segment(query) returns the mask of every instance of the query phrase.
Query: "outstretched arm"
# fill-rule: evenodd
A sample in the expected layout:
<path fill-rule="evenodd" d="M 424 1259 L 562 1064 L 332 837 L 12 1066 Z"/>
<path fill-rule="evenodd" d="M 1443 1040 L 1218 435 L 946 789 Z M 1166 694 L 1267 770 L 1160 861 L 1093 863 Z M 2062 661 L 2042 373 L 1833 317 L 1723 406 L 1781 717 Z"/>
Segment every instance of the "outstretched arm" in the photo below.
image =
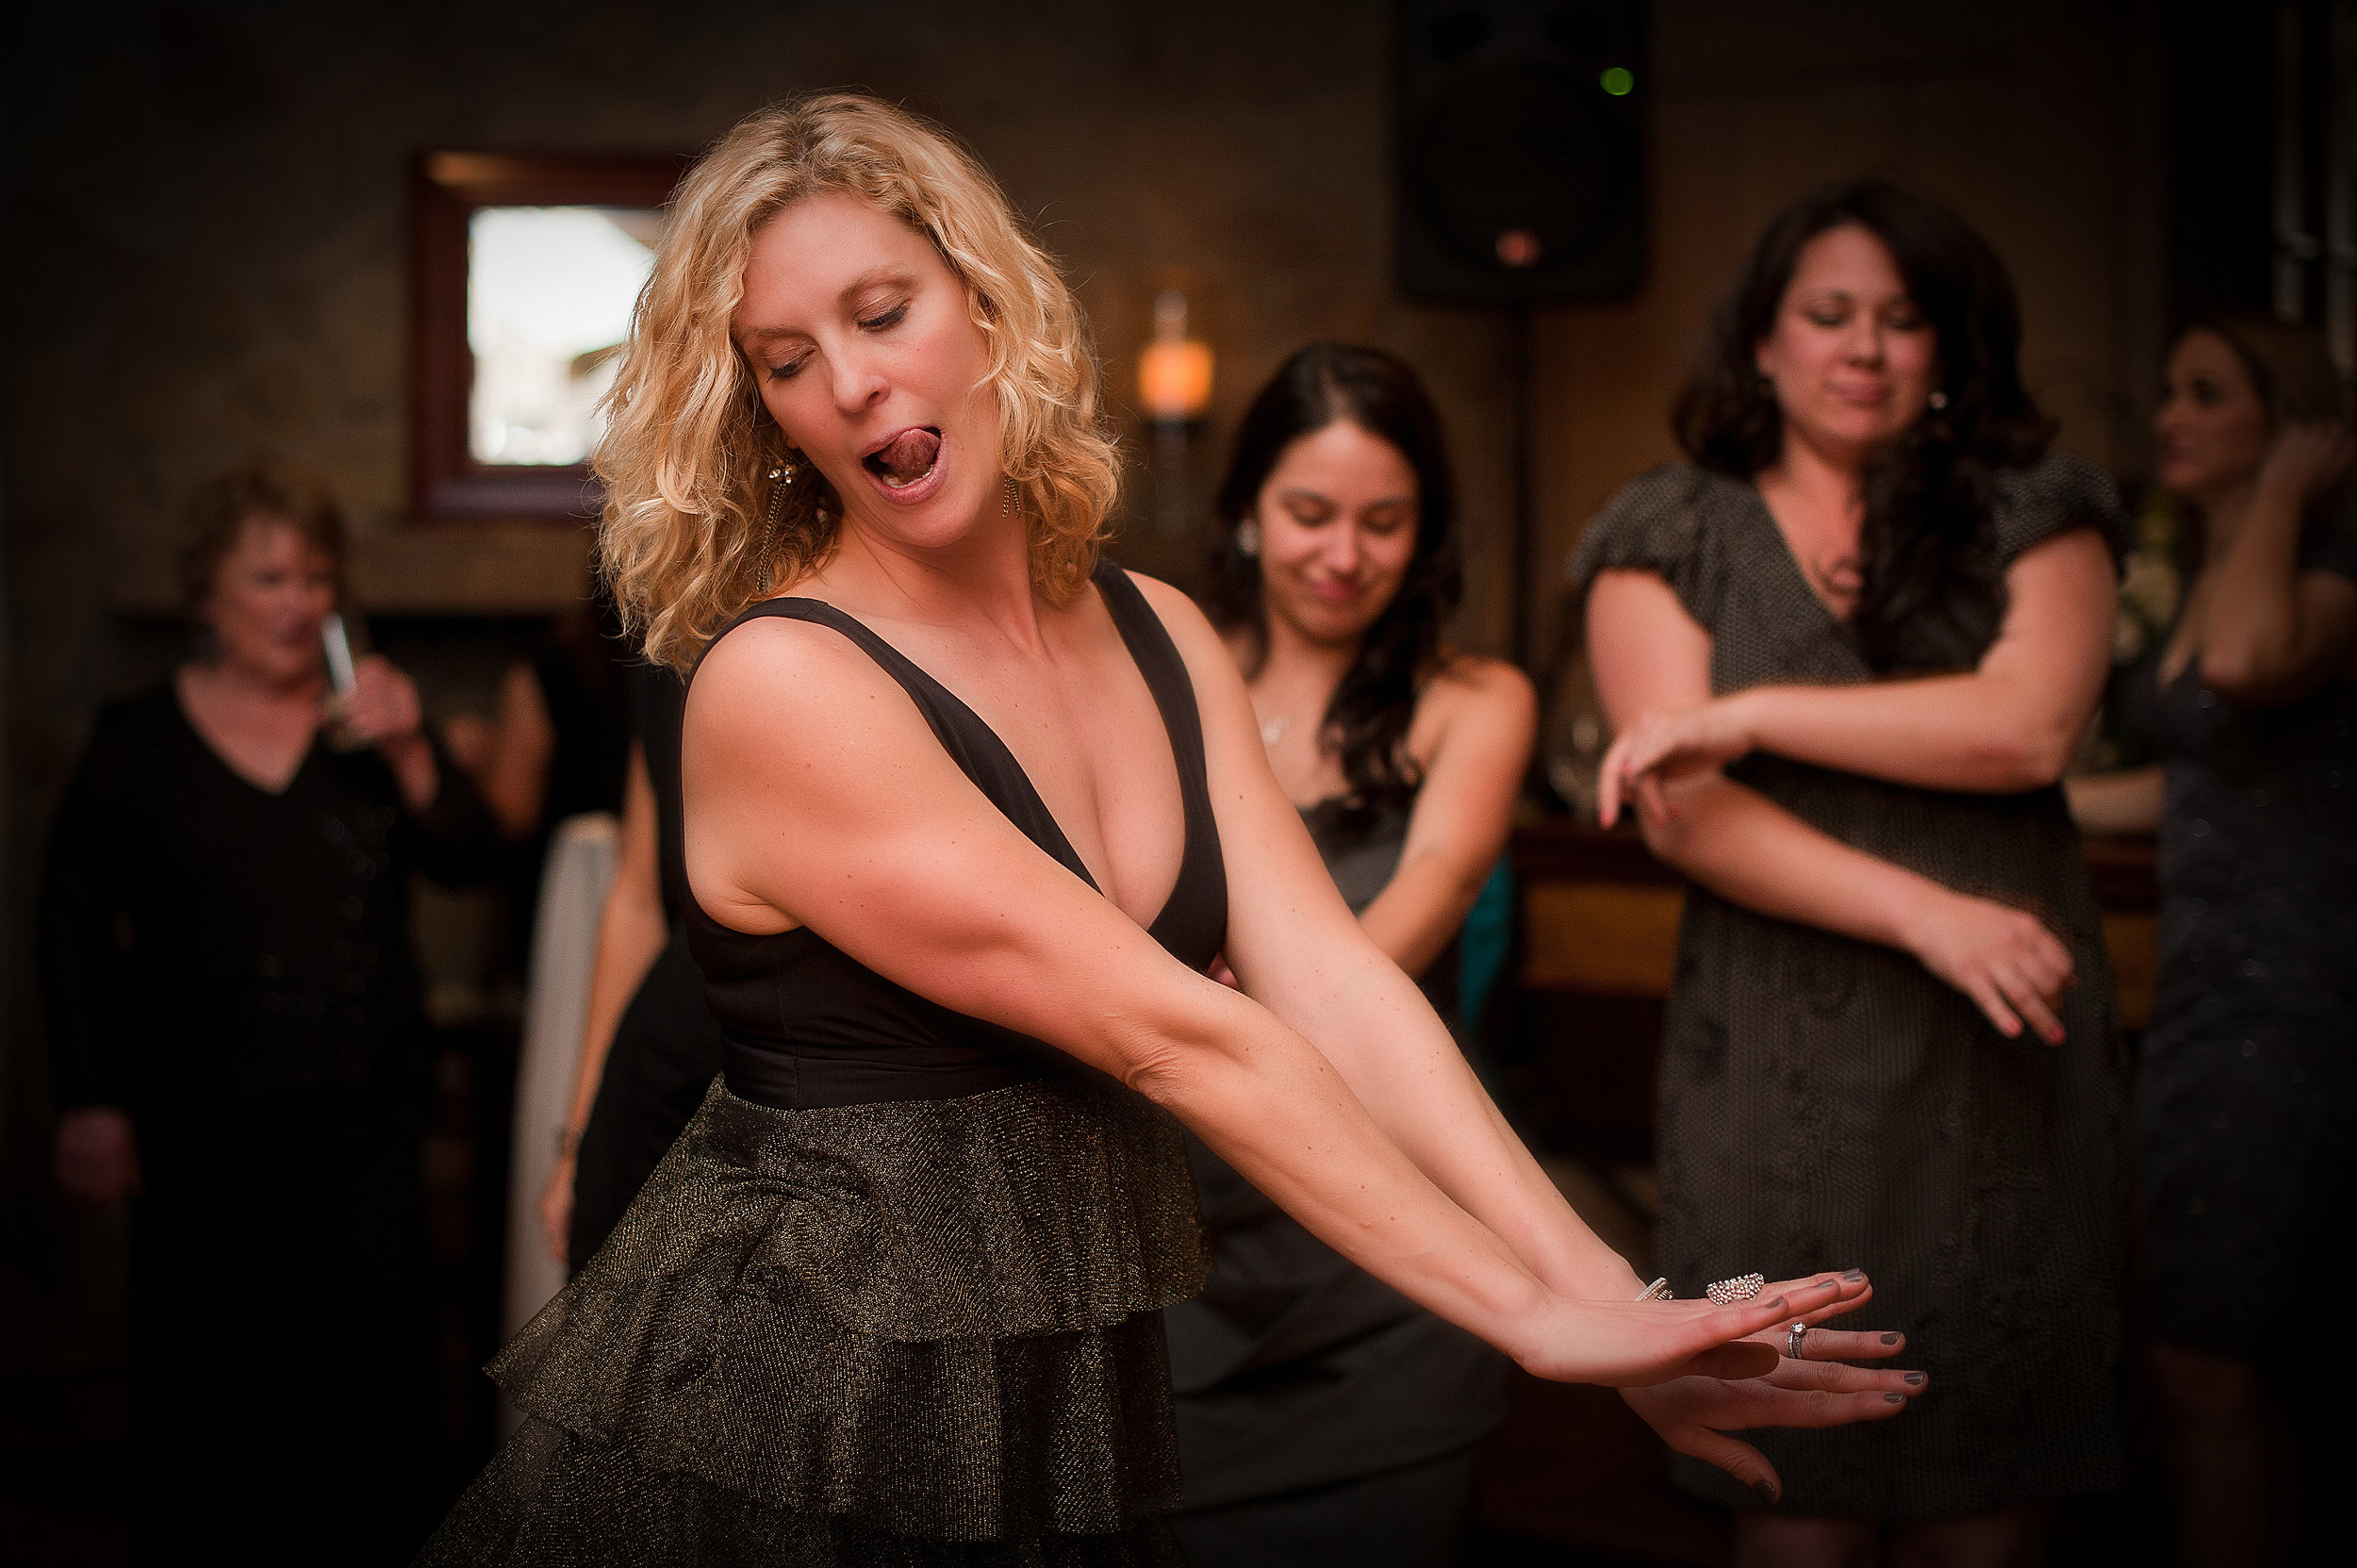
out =
<path fill-rule="evenodd" d="M 1570 1300 L 1540 1279 L 1497 1234 L 1450 1198 L 1382 1133 L 1334 1065 L 1264 1007 L 1178 965 L 1123 913 L 1025 838 L 953 765 L 900 687 L 833 631 L 780 619 L 742 626 L 712 650 L 691 694 L 686 719 L 684 778 L 690 821 L 687 872 L 701 904 L 723 924 L 756 933 L 805 925 L 854 960 L 943 1005 L 1035 1036 L 1123 1081 L 1171 1110 L 1244 1176 L 1333 1247 L 1431 1310 L 1488 1339 L 1542 1376 L 1612 1383 L 1659 1382 L 1690 1370 L 1740 1376 L 1775 1365 L 1772 1350 L 1729 1342 L 1864 1293 L 1864 1280 L 1825 1279 L 1748 1307 Z M 1288 862 L 1307 855 L 1310 873 L 1294 879 L 1306 965 L 1405 982 L 1358 932 L 1272 779 L 1260 786 L 1213 763 L 1214 797 L 1226 843 L 1263 817 L 1288 831 L 1268 848 Z M 1214 639 L 1208 651 L 1245 712 L 1241 685 Z"/>

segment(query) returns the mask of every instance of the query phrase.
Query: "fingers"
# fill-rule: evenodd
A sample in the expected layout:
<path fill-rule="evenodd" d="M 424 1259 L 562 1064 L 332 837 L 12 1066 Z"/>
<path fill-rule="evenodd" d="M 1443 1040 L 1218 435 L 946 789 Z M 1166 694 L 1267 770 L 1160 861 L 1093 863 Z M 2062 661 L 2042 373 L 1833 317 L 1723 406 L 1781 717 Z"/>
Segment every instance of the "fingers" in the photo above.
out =
<path fill-rule="evenodd" d="M 1925 1374 L 1912 1370 L 1856 1367 L 1836 1361 L 1794 1361 L 1787 1357 L 1767 1380 L 1778 1388 L 1791 1391 L 1848 1395 L 1853 1394 L 1897 1395 L 1904 1400 L 1917 1396 L 1928 1387 Z"/>
<path fill-rule="evenodd" d="M 2050 1045 L 2060 1045 L 2064 1037 L 2063 1027 L 2048 1000 L 2032 980 L 2016 969 L 2006 972 L 2000 978 L 2000 987 L 2014 1005 L 2019 1016 Z"/>
<path fill-rule="evenodd" d="M 1904 1352 L 1904 1335 L 1889 1331 L 1857 1331 L 1823 1329 L 1811 1326 L 1802 1340 L 1803 1360 L 1810 1363 L 1888 1359 Z M 1785 1335 L 1772 1336 L 1772 1343 L 1784 1339 Z"/>
<path fill-rule="evenodd" d="M 1772 1506 L 1781 1499 L 1780 1478 L 1764 1455 L 1754 1446 L 1725 1433 L 1698 1426 L 1681 1428 L 1674 1437 L 1663 1434 L 1678 1451 L 1713 1464 L 1752 1490 Z"/>
<path fill-rule="evenodd" d="M 1671 819 L 1673 813 L 1658 774 L 1645 773 L 1637 780 L 1637 794 L 1640 811 L 1646 819 L 1656 826 L 1664 825 Z"/>
<path fill-rule="evenodd" d="M 1599 774 L 1598 816 L 1600 824 L 1607 827 L 1613 826 L 1618 817 L 1623 801 L 1623 774 L 1630 738 L 1624 734 L 1616 738 L 1600 764 Z"/>
<path fill-rule="evenodd" d="M 1997 986 L 1986 975 L 1970 978 L 1965 987 L 1967 993 L 2002 1034 L 2009 1039 L 2018 1038 L 2023 1027 L 2020 1020 L 2006 1004 Z"/>

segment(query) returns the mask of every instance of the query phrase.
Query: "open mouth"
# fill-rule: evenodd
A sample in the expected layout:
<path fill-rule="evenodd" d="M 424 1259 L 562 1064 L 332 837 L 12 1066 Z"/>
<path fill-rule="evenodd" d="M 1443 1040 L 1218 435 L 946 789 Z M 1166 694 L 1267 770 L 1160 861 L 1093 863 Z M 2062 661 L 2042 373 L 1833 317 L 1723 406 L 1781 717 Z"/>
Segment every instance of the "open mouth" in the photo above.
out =
<path fill-rule="evenodd" d="M 862 464 L 888 488 L 900 491 L 930 477 L 938 462 L 943 442 L 939 429 L 931 427 L 915 427 L 899 432 L 881 447 L 862 457 Z"/>

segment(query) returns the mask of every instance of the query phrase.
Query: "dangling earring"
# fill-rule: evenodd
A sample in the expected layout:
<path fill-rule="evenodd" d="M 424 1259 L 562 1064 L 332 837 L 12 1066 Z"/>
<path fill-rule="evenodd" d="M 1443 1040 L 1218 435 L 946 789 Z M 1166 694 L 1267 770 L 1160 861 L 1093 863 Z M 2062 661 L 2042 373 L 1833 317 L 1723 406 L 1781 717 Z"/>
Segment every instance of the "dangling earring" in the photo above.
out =
<path fill-rule="evenodd" d="M 1935 412 L 1943 411 L 1949 406 L 1950 400 L 1948 394 L 1943 389 L 1936 389 L 1930 393 L 1927 401 L 1929 408 Z"/>
<path fill-rule="evenodd" d="M 1261 530 L 1256 519 L 1247 518 L 1237 525 L 1234 535 L 1235 545 L 1240 554 L 1248 559 L 1257 558 L 1261 546 Z"/>
<path fill-rule="evenodd" d="M 1010 475 L 1004 479 L 1002 494 L 1001 518 L 1005 518 L 1013 514 L 1017 510 L 1019 499 L 1017 482 Z"/>
<path fill-rule="evenodd" d="M 761 555 L 760 590 L 766 597 L 773 588 L 774 538 L 788 491 L 798 475 L 798 468 L 789 459 L 769 470 L 766 476 L 773 486 L 760 547 Z"/>

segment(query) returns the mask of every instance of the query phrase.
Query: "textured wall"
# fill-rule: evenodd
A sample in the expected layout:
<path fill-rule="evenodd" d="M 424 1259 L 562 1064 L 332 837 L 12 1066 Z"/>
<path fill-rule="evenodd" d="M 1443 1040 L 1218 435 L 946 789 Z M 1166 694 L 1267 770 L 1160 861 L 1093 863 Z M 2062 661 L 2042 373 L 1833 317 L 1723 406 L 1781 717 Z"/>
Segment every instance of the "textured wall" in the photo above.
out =
<path fill-rule="evenodd" d="M 304 456 L 329 470 L 367 531 L 404 524 L 404 171 L 421 148 L 691 149 L 766 99 L 806 86 L 862 84 L 941 117 L 975 143 L 1077 278 L 1119 390 L 1159 287 L 1185 286 L 1221 361 L 1215 429 L 1290 349 L 1313 337 L 1375 340 L 1422 366 L 1451 420 L 1475 550 L 1464 639 L 1500 647 L 1508 610 L 1506 336 L 1485 313 L 1408 306 L 1388 281 L 1387 7 L 1360 0 L 1165 0 L 1159 4 L 882 0 L 744 3 L 134 6 L 99 0 L 51 11 L 11 50 L 6 553 L 8 887 L 10 1041 L 28 1039 L 21 920 L 41 832 L 96 700 L 164 667 L 175 638 L 108 610 L 119 578 L 164 552 L 177 499 L 205 472 L 255 449 Z M 1538 347 L 1542 567 L 1528 590 L 1550 604 L 1554 567 L 1578 524 L 1622 478 L 1667 454 L 1659 413 L 1700 313 L 1762 216 L 1813 179 L 1871 169 L 1907 174 L 1953 198 L 2012 257 L 2028 303 L 2033 374 L 2068 417 L 2067 441 L 2104 460 L 2133 461 L 2135 441 L 2111 411 L 2139 399 L 2155 357 L 2157 215 L 2147 48 L 2126 9 L 2084 0 L 1910 8 L 1850 0 L 1666 0 L 1656 11 L 1655 282 L 1637 302 L 1542 314 Z M 1121 553 L 1147 569 L 1181 569 L 1187 547 L 1135 526 Z"/>

